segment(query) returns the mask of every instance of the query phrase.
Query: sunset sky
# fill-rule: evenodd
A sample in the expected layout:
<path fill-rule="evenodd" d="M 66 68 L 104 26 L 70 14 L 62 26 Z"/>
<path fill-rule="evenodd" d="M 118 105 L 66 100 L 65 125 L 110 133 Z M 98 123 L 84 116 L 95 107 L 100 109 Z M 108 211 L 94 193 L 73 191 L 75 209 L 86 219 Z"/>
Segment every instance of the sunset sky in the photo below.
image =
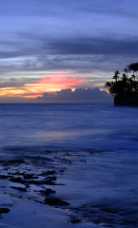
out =
<path fill-rule="evenodd" d="M 137 12 L 138 4 L 137 0 L 115 0 L 117 1 L 109 0 L 104 1 L 102 0 L 72 0 L 68 1 L 64 0 L 26 0 L 22 1 L 16 0 L 6 0 L 1 2 L 0 9 L 0 20 L 1 24 L 0 29 L 0 101 L 23 99 L 32 100 L 43 97 L 49 92 L 59 92 L 68 89 L 87 88 L 103 87 L 105 81 L 111 77 L 114 70 L 118 69 L 122 69 L 128 64 L 138 60 L 138 32 L 137 28 L 138 20 L 138 16 Z"/>

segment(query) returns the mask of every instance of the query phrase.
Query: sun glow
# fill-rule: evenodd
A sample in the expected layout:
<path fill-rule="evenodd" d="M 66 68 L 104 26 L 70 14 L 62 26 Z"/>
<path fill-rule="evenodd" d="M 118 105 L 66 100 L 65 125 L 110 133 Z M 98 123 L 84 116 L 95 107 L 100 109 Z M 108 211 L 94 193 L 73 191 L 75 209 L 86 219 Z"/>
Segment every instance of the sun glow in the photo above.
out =
<path fill-rule="evenodd" d="M 73 91 L 75 91 L 75 89 L 83 85 L 84 85 L 85 81 L 84 79 L 81 79 L 71 74 L 64 73 L 58 74 L 60 73 L 44 77 L 32 83 L 28 83 L 23 86 L 8 87 L 4 87 L 0 89 L 0 97 L 6 97 L 10 98 L 13 97 L 29 99 L 36 99 L 42 97 L 46 93 L 52 93 L 59 92 L 66 89 L 70 89 Z"/>

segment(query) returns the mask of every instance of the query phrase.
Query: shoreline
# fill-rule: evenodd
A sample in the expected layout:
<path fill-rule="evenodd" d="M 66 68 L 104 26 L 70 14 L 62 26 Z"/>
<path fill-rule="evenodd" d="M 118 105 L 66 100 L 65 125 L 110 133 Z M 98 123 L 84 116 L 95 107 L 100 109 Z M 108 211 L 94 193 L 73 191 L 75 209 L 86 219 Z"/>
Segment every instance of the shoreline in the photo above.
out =
<path fill-rule="evenodd" d="M 22 159 L 14 159 L 7 161 L 1 161 L 0 166 L 0 187 L 3 191 L 0 196 L 3 200 L 3 204 L 0 205 L 0 207 L 4 207 L 9 209 L 9 213 L 1 213 L 2 217 L 0 223 L 7 223 L 6 227 L 12 227 L 12 223 L 16 227 L 25 228 L 29 228 L 30 224 L 34 227 L 39 228 L 44 224 L 48 227 L 55 227 L 58 225 L 61 227 L 74 227 L 75 224 L 78 227 L 101 227 L 100 224 L 111 225 L 117 225 L 123 228 L 123 225 L 127 225 L 131 222 L 131 227 L 138 224 L 137 218 L 138 208 L 135 208 L 136 217 L 131 216 L 132 207 L 136 204 L 131 199 L 131 194 L 129 200 L 129 190 L 130 186 L 134 187 L 130 180 L 130 185 L 126 189 L 125 193 L 123 189 L 127 186 L 125 182 L 121 184 L 118 179 L 118 173 L 125 172 L 125 166 L 121 168 L 120 163 L 128 157 L 122 153 L 119 159 L 115 160 L 116 153 L 104 152 L 93 153 L 84 151 L 80 153 L 66 152 L 57 152 L 47 153 L 46 156 L 38 159 L 38 157 L 34 158 L 30 157 Z M 120 185 L 120 192 L 116 192 Z M 25 221 L 22 227 L 23 217 Z"/>

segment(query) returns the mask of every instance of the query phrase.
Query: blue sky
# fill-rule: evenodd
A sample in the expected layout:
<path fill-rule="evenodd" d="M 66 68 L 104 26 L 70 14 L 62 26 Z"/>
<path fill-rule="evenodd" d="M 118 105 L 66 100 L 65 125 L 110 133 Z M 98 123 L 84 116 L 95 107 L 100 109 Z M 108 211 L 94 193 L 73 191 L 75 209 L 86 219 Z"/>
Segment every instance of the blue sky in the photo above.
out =
<path fill-rule="evenodd" d="M 0 88 L 11 87 L 18 87 L 23 86 L 27 83 L 32 83 L 44 77 L 58 77 L 59 72 L 71 73 L 76 78 L 80 77 L 86 80 L 85 86 L 95 87 L 104 83 L 111 75 L 114 70 L 118 69 L 122 69 L 128 64 L 138 60 L 138 33 L 137 28 L 138 20 L 138 16 L 137 12 L 138 4 L 137 0 L 115 0 L 117 1 L 109 0 L 91 0 L 79 1 L 72 0 L 68 1 L 62 0 L 26 0 L 22 1 L 16 0 L 6 0 L 1 2 L 0 11 L 0 19 L 1 23 L 0 30 Z"/>

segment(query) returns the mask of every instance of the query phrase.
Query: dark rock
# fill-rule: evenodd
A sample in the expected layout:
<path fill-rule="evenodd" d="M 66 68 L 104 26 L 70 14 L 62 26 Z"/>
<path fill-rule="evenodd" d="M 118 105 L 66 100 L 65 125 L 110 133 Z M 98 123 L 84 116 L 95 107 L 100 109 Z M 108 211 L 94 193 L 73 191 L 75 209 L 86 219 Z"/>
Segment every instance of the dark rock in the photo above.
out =
<path fill-rule="evenodd" d="M 48 197 L 45 199 L 45 203 L 51 206 L 58 207 L 66 207 L 70 205 L 69 203 L 59 198 L 55 197 L 54 197 L 50 196 L 52 197 Z"/>
<path fill-rule="evenodd" d="M 41 191 L 42 194 L 47 197 L 48 196 L 49 196 L 56 193 L 56 191 L 52 189 L 48 188 L 46 189 Z"/>
<path fill-rule="evenodd" d="M 12 186 L 13 189 L 24 192 L 27 192 L 27 187 L 26 186 L 20 187 L 22 186 Z"/>
<path fill-rule="evenodd" d="M 65 171 L 65 169 L 60 169 L 60 173 L 62 173 L 62 175 Z"/>
<path fill-rule="evenodd" d="M 9 208 L 1 207 L 0 210 L 0 214 L 3 214 L 11 212 L 10 211 L 10 209 Z"/>
<path fill-rule="evenodd" d="M 45 176 L 56 175 L 56 171 L 54 170 L 49 170 L 44 172 L 43 173 L 42 171 L 41 176 Z"/>
<path fill-rule="evenodd" d="M 109 213 L 119 213 L 120 210 L 117 208 L 105 207 L 106 208 L 101 208 L 102 211 Z"/>
<path fill-rule="evenodd" d="M 3 161 L 3 165 L 7 166 L 14 165 L 19 165 L 24 163 L 26 162 L 22 159 L 15 159 L 13 160 Z"/>
<path fill-rule="evenodd" d="M 28 184 L 41 185 L 45 184 L 46 180 L 45 179 L 41 180 L 42 179 L 38 180 L 40 179 L 29 179 L 31 180 L 26 180 Z"/>
<path fill-rule="evenodd" d="M 22 183 L 23 184 L 27 182 L 22 178 L 24 177 L 21 176 L 13 176 L 9 178 L 10 181 L 18 183 Z"/>
<path fill-rule="evenodd" d="M 45 184 L 50 185 L 55 185 L 55 180 L 56 182 L 57 178 L 56 176 L 49 176 L 49 177 L 45 179 Z"/>
<path fill-rule="evenodd" d="M 31 179 L 35 176 L 33 174 L 29 173 L 23 173 L 24 180 L 25 179 Z"/>
<path fill-rule="evenodd" d="M 94 205 L 90 203 L 91 204 L 85 204 L 78 208 L 72 208 L 73 213 L 70 217 L 70 222 L 73 223 L 77 223 L 78 218 L 79 219 L 83 222 L 91 222 L 97 224 L 105 224 L 104 228 L 105 227 L 138 227 L 138 215 L 137 208 L 130 209 L 126 207 L 120 207 L 115 204 L 113 206 L 112 201 L 111 203 L 105 204 L 100 204 Z"/>
<path fill-rule="evenodd" d="M 70 221 L 72 224 L 77 224 L 81 223 L 81 219 L 75 216 L 71 216 Z"/>
<path fill-rule="evenodd" d="M 8 179 L 10 176 L 7 174 L 0 174 L 0 179 Z"/>
<path fill-rule="evenodd" d="M 47 184 L 48 185 L 53 185 L 57 184 L 55 182 L 57 178 L 55 177 L 57 176 L 49 176 L 46 178 L 37 177 L 32 179 L 28 178 L 29 179 L 21 178 L 19 177 L 18 179 L 17 177 L 15 178 L 16 177 L 11 178 L 12 181 L 20 183 L 28 184 L 41 185 Z"/>

